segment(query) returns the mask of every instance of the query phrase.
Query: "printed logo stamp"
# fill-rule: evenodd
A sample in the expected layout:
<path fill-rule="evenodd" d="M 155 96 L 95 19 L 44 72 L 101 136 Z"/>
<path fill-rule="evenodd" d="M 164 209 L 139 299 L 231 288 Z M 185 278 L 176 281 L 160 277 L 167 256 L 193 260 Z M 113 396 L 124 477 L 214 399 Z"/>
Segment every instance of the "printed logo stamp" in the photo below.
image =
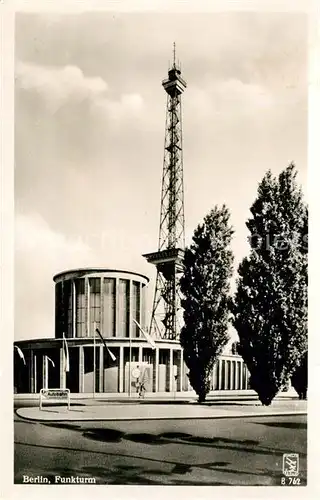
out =
<path fill-rule="evenodd" d="M 283 454 L 283 472 L 284 476 L 289 477 L 297 477 L 299 474 L 299 454 L 295 453 L 290 453 L 292 454 Z"/>

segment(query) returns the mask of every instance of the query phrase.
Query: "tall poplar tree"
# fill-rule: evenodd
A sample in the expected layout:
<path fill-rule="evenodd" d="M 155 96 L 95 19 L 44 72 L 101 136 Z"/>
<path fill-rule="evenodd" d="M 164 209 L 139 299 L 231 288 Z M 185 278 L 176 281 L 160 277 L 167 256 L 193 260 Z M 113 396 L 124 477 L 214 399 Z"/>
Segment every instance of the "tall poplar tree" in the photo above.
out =
<path fill-rule="evenodd" d="M 307 399 L 308 379 L 308 351 L 306 351 L 301 357 L 300 361 L 293 374 L 291 378 L 291 383 L 294 388 L 298 394 L 300 399 Z M 308 262 L 307 258 L 308 250 L 308 212 L 306 209 L 304 216 L 304 221 L 302 233 L 301 246 L 302 252 L 307 255 L 304 261 L 304 266 L 303 271 L 305 274 L 305 279 L 307 283 L 308 277 Z"/>
<path fill-rule="evenodd" d="M 238 270 L 239 277 L 234 302 L 234 325 L 238 333 L 240 342 L 239 350 L 250 372 L 250 383 L 264 405 L 269 405 L 294 372 L 307 349 L 307 248 L 305 244 L 305 233 L 307 229 L 307 209 L 304 203 L 301 188 L 297 187 L 295 166 L 291 164 L 276 178 L 268 171 L 258 187 L 258 197 L 250 209 L 252 216 L 246 223 L 250 233 L 250 255 L 242 260 Z"/>
<path fill-rule="evenodd" d="M 229 338 L 228 333 L 228 324 L 230 311 L 229 282 L 232 275 L 233 254 L 230 247 L 233 231 L 229 224 L 230 213 L 224 204 L 221 208 L 215 207 L 204 219 L 203 224 L 198 225 L 194 233 L 191 246 L 185 250 L 184 263 L 184 273 L 181 279 L 181 290 L 183 295 L 182 306 L 184 310 L 184 324 L 180 336 L 180 342 L 183 349 L 184 360 L 189 370 L 189 377 L 190 383 L 198 395 L 199 402 L 205 401 L 206 396 L 210 390 L 210 379 L 215 360 L 221 353 Z"/>

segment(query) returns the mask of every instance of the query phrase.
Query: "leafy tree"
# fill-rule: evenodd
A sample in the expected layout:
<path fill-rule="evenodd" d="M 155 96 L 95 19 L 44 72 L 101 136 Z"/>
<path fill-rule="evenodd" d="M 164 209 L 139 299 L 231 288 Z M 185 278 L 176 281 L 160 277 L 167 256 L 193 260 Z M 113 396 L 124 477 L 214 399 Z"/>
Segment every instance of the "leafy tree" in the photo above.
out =
<path fill-rule="evenodd" d="M 293 374 L 291 378 L 291 383 L 294 388 L 298 394 L 300 399 L 307 399 L 308 379 L 308 353 L 306 350 L 302 356 L 301 355 L 300 361 Z M 306 284 L 308 280 L 308 261 L 307 257 L 308 251 L 308 213 L 307 208 L 304 215 L 304 220 L 302 232 L 301 249 L 302 253 L 306 255 L 306 257 L 304 260 L 304 264 L 303 271 L 305 275 Z"/>
<path fill-rule="evenodd" d="M 308 356 L 307 351 L 302 357 L 299 365 L 294 372 L 291 378 L 292 385 L 298 394 L 300 399 L 307 399 L 308 377 Z"/>
<path fill-rule="evenodd" d="M 275 396 L 291 376 L 307 348 L 307 247 L 305 243 L 305 232 L 307 228 L 307 209 L 303 201 L 301 189 L 297 186 L 295 166 L 291 164 L 276 178 L 268 171 L 258 187 L 258 196 L 250 209 L 252 216 L 246 223 L 251 235 L 249 239 L 251 248 L 250 255 L 242 260 L 238 270 L 239 275 L 233 308 L 234 316 L 233 323 L 238 333 L 240 341 L 239 350 L 251 374 L 250 385 L 257 393 L 262 404 L 269 405 Z"/>
<path fill-rule="evenodd" d="M 229 224 L 230 213 L 224 204 L 220 209 L 216 206 L 204 219 L 203 224 L 198 225 L 194 233 L 192 245 L 185 250 L 184 261 L 184 273 L 181 279 L 182 303 L 184 310 L 184 324 L 180 336 L 180 342 L 183 349 L 184 360 L 189 369 L 189 379 L 192 386 L 198 395 L 199 402 L 205 401 L 206 396 L 210 390 L 210 378 L 215 360 L 221 353 L 229 338 L 227 333 L 230 308 L 229 287 L 229 281 L 232 274 L 233 255 L 230 246 L 233 230 Z"/>

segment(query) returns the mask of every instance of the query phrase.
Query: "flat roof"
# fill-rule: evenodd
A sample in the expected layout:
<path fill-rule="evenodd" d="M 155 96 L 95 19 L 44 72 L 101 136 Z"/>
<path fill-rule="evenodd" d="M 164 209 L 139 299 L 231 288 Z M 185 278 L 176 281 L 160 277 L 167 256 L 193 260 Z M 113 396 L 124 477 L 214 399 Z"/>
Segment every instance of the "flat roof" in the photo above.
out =
<path fill-rule="evenodd" d="M 88 267 L 86 268 L 80 268 L 70 269 L 60 272 L 53 276 L 53 281 L 56 281 L 55 282 L 60 278 L 71 273 L 84 273 L 82 274 L 91 273 L 103 273 L 110 272 L 135 275 L 147 280 L 148 283 L 150 280 L 148 277 L 140 273 L 138 273 L 133 271 L 117 269 L 106 268 L 96 267 Z"/>

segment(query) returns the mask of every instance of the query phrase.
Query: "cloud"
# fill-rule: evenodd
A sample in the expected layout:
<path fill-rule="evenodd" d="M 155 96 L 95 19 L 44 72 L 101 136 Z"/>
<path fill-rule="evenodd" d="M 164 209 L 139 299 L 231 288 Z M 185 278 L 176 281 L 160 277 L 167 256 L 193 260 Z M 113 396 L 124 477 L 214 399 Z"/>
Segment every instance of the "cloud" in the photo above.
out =
<path fill-rule="evenodd" d="M 141 256 L 145 248 L 152 248 L 153 243 L 148 234 L 142 234 L 139 239 L 135 238 L 133 228 L 131 232 L 112 227 L 105 232 L 91 231 L 88 227 L 85 234 L 74 234 L 67 236 L 52 229 L 42 216 L 36 213 L 22 214 L 17 212 L 15 220 L 15 319 L 15 339 L 20 340 L 34 338 L 54 337 L 54 287 L 53 276 L 63 270 L 85 267 L 104 267 L 116 269 L 125 269 L 140 272 L 153 278 L 154 270 Z M 151 307 L 150 303 L 153 287 L 149 287 L 149 295 L 147 299 L 147 308 Z"/>
<path fill-rule="evenodd" d="M 50 110 L 55 112 L 68 101 L 76 102 L 98 98 L 106 92 L 108 88 L 107 84 L 101 77 L 86 77 L 80 68 L 75 66 L 55 67 L 48 67 L 19 61 L 16 66 L 16 73 L 17 85 L 22 89 L 27 90 L 33 90 L 39 94 L 46 102 Z"/>
<path fill-rule="evenodd" d="M 240 109 L 244 112 L 250 112 L 258 110 L 268 109 L 273 104 L 273 100 L 271 95 L 267 89 L 259 85 L 245 83 L 237 79 L 230 79 L 220 85 L 217 85 L 213 90 L 222 108 L 227 103 L 236 111 Z"/>
<path fill-rule="evenodd" d="M 125 93 L 117 99 L 112 99 L 106 94 L 109 89 L 107 82 L 100 77 L 91 77 L 85 76 L 82 70 L 76 66 L 52 67 L 18 61 L 16 68 L 16 85 L 21 90 L 34 92 L 44 101 L 49 111 L 54 114 L 65 105 L 79 105 L 79 103 L 88 102 L 92 113 L 96 111 L 104 113 L 106 117 L 118 121 L 122 121 L 128 115 L 137 115 L 143 109 L 143 100 L 141 95 L 137 93 Z"/>
<path fill-rule="evenodd" d="M 96 101 L 93 106 L 93 111 L 97 111 L 101 115 L 116 122 L 123 122 L 124 118 L 129 118 L 139 116 L 144 104 L 142 96 L 136 93 L 128 94 L 121 95 L 119 100 L 101 99 Z"/>
<path fill-rule="evenodd" d="M 276 102 L 272 93 L 261 85 L 255 84 L 249 84 L 234 78 L 217 81 L 205 87 L 195 87 L 188 90 L 189 94 L 187 104 L 190 108 L 194 108 L 197 117 L 208 118 L 218 115 L 220 119 L 228 119 L 236 120 L 248 117 L 259 111 L 270 111 Z"/>
<path fill-rule="evenodd" d="M 18 339 L 39 338 L 54 336 L 54 284 L 52 280 L 54 274 L 71 266 L 72 267 L 89 265 L 92 259 L 91 248 L 81 240 L 68 238 L 57 232 L 53 231 L 41 216 L 37 214 L 17 214 L 15 222 L 15 308 L 16 312 L 15 335 Z"/>
<path fill-rule="evenodd" d="M 100 182 L 104 183 L 103 196 L 113 197 L 115 192 L 114 184 L 119 172 L 127 162 L 128 152 L 135 154 L 139 140 L 141 149 L 145 136 L 141 132 L 147 115 L 142 97 L 137 91 L 125 92 L 119 84 L 112 90 L 102 78 L 89 78 L 76 66 L 55 67 L 24 63 L 20 61 L 17 65 L 17 73 L 15 103 L 15 160 L 16 170 L 15 187 L 18 203 L 24 204 L 20 211 L 33 211 L 40 212 L 52 227 L 54 218 L 64 224 L 78 212 L 78 221 L 92 213 L 84 204 L 90 195 L 96 203 L 103 203 L 102 196 L 96 197 L 97 175 Z M 60 203 L 53 212 L 51 206 L 56 203 L 57 196 L 61 198 Z M 34 180 L 30 189 L 30 178 Z M 61 218 L 61 212 L 68 215 Z M 127 148 L 122 148 L 125 141 Z M 95 191 L 88 189 L 92 186 Z"/>
<path fill-rule="evenodd" d="M 84 255 L 88 252 L 89 248 L 86 244 L 78 240 L 71 241 L 65 236 L 56 232 L 52 231 L 46 221 L 38 214 L 31 215 L 17 214 L 15 230 L 16 244 L 16 251 L 27 252 L 31 254 L 35 252 L 39 253 L 44 249 L 51 248 L 51 255 L 47 257 L 58 264 L 62 255 L 64 260 L 68 260 L 69 256 L 73 257 L 78 254 Z"/>

